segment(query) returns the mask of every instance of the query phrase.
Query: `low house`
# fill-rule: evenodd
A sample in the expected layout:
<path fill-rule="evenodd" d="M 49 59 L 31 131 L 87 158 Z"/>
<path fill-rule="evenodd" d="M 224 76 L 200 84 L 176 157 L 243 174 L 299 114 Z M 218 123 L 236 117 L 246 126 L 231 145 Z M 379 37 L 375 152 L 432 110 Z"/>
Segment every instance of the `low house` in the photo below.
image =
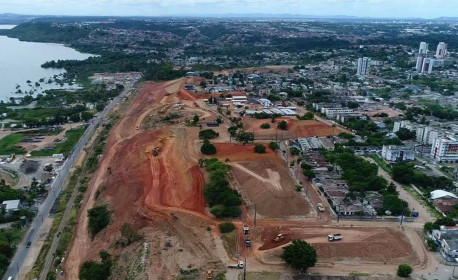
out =
<path fill-rule="evenodd" d="M 440 247 L 440 251 L 443 256 L 446 260 L 452 261 L 458 257 L 458 228 L 447 228 L 443 226 L 438 230 L 433 230 L 432 235 L 436 243 L 438 243 Z"/>
<path fill-rule="evenodd" d="M 6 213 L 9 213 L 14 212 L 20 209 L 20 200 L 6 200 L 2 202 L 2 206 L 5 210 Z"/>

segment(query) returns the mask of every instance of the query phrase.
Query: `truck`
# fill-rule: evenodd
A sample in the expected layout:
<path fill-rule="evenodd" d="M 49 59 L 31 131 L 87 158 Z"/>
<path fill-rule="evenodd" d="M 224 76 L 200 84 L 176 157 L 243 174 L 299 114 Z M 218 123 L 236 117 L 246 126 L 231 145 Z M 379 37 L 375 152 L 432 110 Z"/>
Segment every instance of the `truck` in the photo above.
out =
<path fill-rule="evenodd" d="M 275 242 L 279 242 L 280 240 L 284 239 L 284 237 L 281 233 L 277 235 L 274 239 Z"/>
<path fill-rule="evenodd" d="M 243 229 L 243 234 L 245 235 L 249 235 L 249 227 L 248 226 L 244 226 Z"/>
<path fill-rule="evenodd" d="M 328 241 L 332 242 L 334 241 L 338 241 L 342 239 L 342 235 L 340 234 L 331 234 L 329 235 L 328 236 Z"/>
<path fill-rule="evenodd" d="M 325 208 L 322 203 L 317 203 L 317 207 L 320 212 L 324 212 L 325 210 Z"/>
<path fill-rule="evenodd" d="M 206 275 L 206 279 L 213 279 L 213 271 L 211 270 L 207 270 Z"/>
<path fill-rule="evenodd" d="M 251 240 L 250 239 L 246 239 L 245 242 L 245 246 L 247 247 L 251 247 Z"/>
<path fill-rule="evenodd" d="M 232 264 L 228 265 L 228 268 L 241 269 L 245 268 L 244 267 L 244 262 L 242 261 L 238 261 L 238 263 L 236 264 Z"/>

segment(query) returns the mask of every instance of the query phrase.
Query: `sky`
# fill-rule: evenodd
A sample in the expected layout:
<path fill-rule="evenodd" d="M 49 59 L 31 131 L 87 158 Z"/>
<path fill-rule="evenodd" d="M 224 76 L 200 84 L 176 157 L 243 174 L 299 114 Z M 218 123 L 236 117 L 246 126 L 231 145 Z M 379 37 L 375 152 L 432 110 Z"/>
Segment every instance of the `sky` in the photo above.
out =
<path fill-rule="evenodd" d="M 261 13 L 266 14 L 289 14 L 323 16 L 330 15 L 342 15 L 366 17 L 399 18 L 419 17 L 424 18 L 435 18 L 443 16 L 452 17 L 458 17 L 458 0 L 0 0 L 0 13 L 11 13 L 41 15 L 107 15 L 132 16 L 202 15 L 243 14 Z"/>

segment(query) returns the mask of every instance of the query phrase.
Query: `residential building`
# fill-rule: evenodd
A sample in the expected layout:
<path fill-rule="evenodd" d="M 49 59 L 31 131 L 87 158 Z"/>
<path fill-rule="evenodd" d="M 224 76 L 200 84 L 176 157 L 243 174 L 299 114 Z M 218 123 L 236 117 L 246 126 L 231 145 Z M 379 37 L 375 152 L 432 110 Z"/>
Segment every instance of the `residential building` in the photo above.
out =
<path fill-rule="evenodd" d="M 431 152 L 431 157 L 434 161 L 441 162 L 458 162 L 458 142 L 456 139 L 449 137 L 445 137 L 447 138 L 438 138 L 433 142 Z"/>
<path fill-rule="evenodd" d="M 384 145 L 382 149 L 382 158 L 388 161 L 392 162 L 396 162 L 413 161 L 415 158 L 415 153 L 413 147 L 402 146 L 388 145 Z"/>
<path fill-rule="evenodd" d="M 424 54 L 426 55 L 428 51 L 428 44 L 425 42 L 421 42 L 420 45 L 418 54 Z"/>
<path fill-rule="evenodd" d="M 418 73 L 422 73 L 423 65 L 425 58 L 426 60 L 426 55 L 420 55 L 417 57 L 416 64 L 416 72 Z"/>
<path fill-rule="evenodd" d="M 368 65 L 369 61 L 369 58 L 367 57 L 362 57 L 364 58 L 359 58 L 357 64 L 357 75 L 360 76 L 366 76 L 367 72 Z"/>
<path fill-rule="evenodd" d="M 435 57 L 438 59 L 444 59 L 446 57 L 447 51 L 447 44 L 443 43 L 445 42 L 440 42 L 437 47 L 436 53 Z"/>
<path fill-rule="evenodd" d="M 331 119 L 335 119 L 337 116 L 338 115 L 350 113 L 353 113 L 354 110 L 349 108 L 324 108 L 324 114 L 325 114 L 327 118 Z"/>
<path fill-rule="evenodd" d="M 440 244 L 440 251 L 443 256 L 446 260 L 452 261 L 458 257 L 458 228 L 447 228 L 442 225 L 441 229 L 432 231 L 432 235 L 435 241 Z"/>

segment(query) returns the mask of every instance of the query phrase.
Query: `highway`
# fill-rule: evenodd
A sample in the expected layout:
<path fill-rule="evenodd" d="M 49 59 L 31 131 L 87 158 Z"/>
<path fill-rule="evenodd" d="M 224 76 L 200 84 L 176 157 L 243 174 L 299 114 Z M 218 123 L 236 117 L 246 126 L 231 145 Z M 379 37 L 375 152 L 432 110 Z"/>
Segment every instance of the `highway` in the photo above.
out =
<path fill-rule="evenodd" d="M 93 135 L 99 125 L 112 109 L 115 106 L 120 104 L 123 98 L 133 87 L 136 81 L 133 81 L 126 85 L 122 93 L 109 102 L 103 111 L 99 112 L 97 116 L 93 118 L 89 126 L 73 150 L 71 154 L 64 163 L 61 170 L 56 177 L 51 186 L 50 192 L 40 207 L 36 217 L 31 224 L 31 225 L 20 244 L 19 244 L 14 256 L 3 278 L 4 280 L 8 280 L 8 277 L 13 277 L 13 279 L 17 279 L 19 273 L 28 254 L 29 250 L 26 246 L 27 242 L 35 243 L 36 233 L 39 232 L 44 220 L 48 216 L 51 209 L 63 187 L 70 173 L 70 171 L 81 152 Z"/>

